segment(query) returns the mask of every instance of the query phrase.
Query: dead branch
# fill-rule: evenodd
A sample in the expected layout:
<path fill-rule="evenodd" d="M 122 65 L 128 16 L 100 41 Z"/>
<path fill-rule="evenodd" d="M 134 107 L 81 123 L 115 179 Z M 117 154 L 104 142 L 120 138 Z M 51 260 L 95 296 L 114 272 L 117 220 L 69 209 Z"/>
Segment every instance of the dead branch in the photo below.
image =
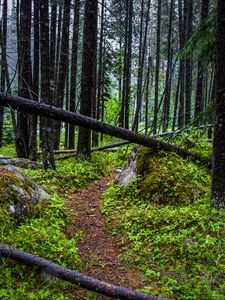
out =
<path fill-rule="evenodd" d="M 37 256 L 32 255 L 6 245 L 0 244 L 0 254 L 5 257 L 15 260 L 23 264 L 40 268 L 42 272 L 46 273 L 58 278 L 66 281 L 71 282 L 81 287 L 95 292 L 104 295 L 118 299 L 143 300 L 162 300 L 162 298 L 144 294 L 143 293 L 107 283 L 85 275 L 73 271 L 54 263 Z"/>

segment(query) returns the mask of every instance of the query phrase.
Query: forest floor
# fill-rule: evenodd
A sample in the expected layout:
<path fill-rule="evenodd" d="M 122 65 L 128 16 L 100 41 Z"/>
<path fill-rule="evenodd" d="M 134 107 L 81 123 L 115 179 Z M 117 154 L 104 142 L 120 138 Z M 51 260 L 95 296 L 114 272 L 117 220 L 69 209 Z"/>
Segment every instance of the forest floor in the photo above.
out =
<path fill-rule="evenodd" d="M 106 188 L 116 177 L 116 173 L 115 172 L 110 176 L 104 177 L 97 181 L 71 194 L 67 202 L 67 207 L 70 216 L 67 230 L 67 234 L 70 239 L 76 232 L 82 232 L 82 239 L 78 242 L 77 246 L 79 250 L 79 254 L 82 261 L 83 267 L 82 273 L 112 284 L 119 285 L 132 289 L 137 289 L 145 286 L 141 272 L 130 265 L 123 262 L 122 256 L 126 251 L 129 246 L 124 240 L 124 237 L 120 236 L 114 236 L 109 232 L 107 232 L 107 228 L 105 216 L 101 211 L 101 197 Z M 74 290 L 74 295 L 70 295 L 75 299 L 97 299 L 99 300 L 112 299 L 101 295 L 95 296 L 88 294 L 81 290 L 80 292 Z"/>

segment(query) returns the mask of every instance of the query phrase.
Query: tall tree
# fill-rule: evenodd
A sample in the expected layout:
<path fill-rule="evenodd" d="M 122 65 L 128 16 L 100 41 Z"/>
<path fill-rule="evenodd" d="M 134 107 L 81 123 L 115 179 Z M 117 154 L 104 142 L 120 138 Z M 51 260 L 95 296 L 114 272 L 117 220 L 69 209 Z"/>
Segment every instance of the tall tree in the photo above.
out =
<path fill-rule="evenodd" d="M 18 55 L 20 56 L 19 85 L 19 96 L 26 98 L 32 98 L 32 77 L 31 54 L 31 6 L 32 2 L 29 0 L 21 0 L 20 5 L 20 23 L 19 28 L 20 26 L 20 52 Z M 29 146 L 29 133 L 28 114 L 22 111 L 18 111 L 18 132 L 17 130 L 18 138 L 17 136 L 18 142 L 17 153 L 18 157 L 22 157 L 29 158 L 30 151 Z M 19 9 L 19 7 L 16 8 Z"/>
<path fill-rule="evenodd" d="M 55 70 L 56 46 L 56 33 L 57 15 L 57 3 L 55 0 L 51 0 L 51 16 L 50 41 L 50 69 L 51 67 L 50 75 L 51 93 L 53 95 L 54 95 L 55 89 L 54 74 Z"/>
<path fill-rule="evenodd" d="M 166 75 L 165 88 L 165 92 L 163 110 L 163 133 L 167 130 L 169 122 L 170 106 L 171 86 L 172 65 L 172 45 L 171 47 L 172 41 L 172 27 L 173 23 L 174 7 L 174 0 L 171 0 L 170 4 L 169 23 L 168 33 L 167 42 L 167 66 Z"/>
<path fill-rule="evenodd" d="M 56 91 L 55 104 L 58 108 L 59 107 L 63 108 L 66 79 L 67 74 L 68 70 L 69 54 L 69 36 L 70 16 L 71 0 L 64 0 L 63 15 L 63 21 L 62 32 L 61 45 L 59 63 L 59 70 Z M 60 142 L 61 122 L 57 121 L 55 122 L 54 123 L 54 149 L 58 149 L 59 147 Z"/>
<path fill-rule="evenodd" d="M 197 83 L 196 93 L 195 106 L 195 117 L 196 117 L 203 111 L 204 103 L 203 91 L 204 87 L 203 81 L 204 65 L 202 58 L 199 58 L 198 60 L 198 64 Z M 209 11 L 209 0 L 202 0 L 201 11 L 201 25 L 203 24 L 208 15 Z"/>
<path fill-rule="evenodd" d="M 6 72 L 7 59 L 6 55 L 7 43 L 7 9 L 8 5 L 7 0 L 4 0 L 3 4 L 2 19 L 3 19 L 0 26 L 1 26 L 0 30 L 1 30 L 1 74 L 1 92 L 5 92 Z M 2 146 L 3 140 L 3 131 L 4 113 L 4 107 L 2 106 L 0 106 L 0 147 Z"/>
<path fill-rule="evenodd" d="M 151 0 L 149 0 L 147 6 L 147 11 L 145 25 L 144 36 L 142 36 L 143 27 L 144 19 L 144 1 L 142 1 L 142 7 L 140 31 L 139 52 L 139 57 L 138 74 L 137 91 L 136 108 L 132 130 L 134 130 L 138 131 L 138 123 L 141 109 L 142 101 L 143 78 L 144 63 L 145 59 L 146 49 L 147 38 L 148 28 L 150 13 Z"/>
<path fill-rule="evenodd" d="M 86 0 L 85 3 L 84 28 L 83 33 L 83 45 L 82 68 L 81 83 L 80 106 L 80 113 L 87 116 L 92 116 L 93 99 L 93 95 L 96 94 L 96 64 L 97 42 L 97 34 L 98 4 L 98 0 Z M 80 126 L 79 130 L 78 141 L 78 146 L 77 151 L 78 155 L 86 156 L 86 157 L 90 156 L 91 144 L 90 134 L 90 130 L 89 130 Z"/>
<path fill-rule="evenodd" d="M 185 110 L 184 94 L 185 88 L 185 63 L 184 59 L 181 59 L 180 62 L 180 72 L 179 76 L 180 84 L 179 89 L 180 87 L 179 94 L 179 103 L 178 122 L 178 127 L 181 128 L 183 127 L 185 118 L 185 114 L 184 116 Z M 180 51 L 182 50 L 185 44 L 185 29 L 184 22 L 185 24 L 184 17 L 184 13 L 183 8 L 185 11 L 185 7 L 182 0 L 178 0 L 179 21 L 179 37 L 180 47 Z"/>
<path fill-rule="evenodd" d="M 70 111 L 74 112 L 76 107 L 77 84 L 78 58 L 78 52 L 79 32 L 80 12 L 80 0 L 75 0 L 74 7 L 74 13 L 73 34 L 72 45 L 71 66 L 70 87 Z M 69 125 L 69 149 L 74 149 L 75 137 L 75 127 L 71 125 Z"/>
<path fill-rule="evenodd" d="M 33 2 L 34 12 L 33 17 L 34 31 L 33 36 L 34 34 L 33 41 L 33 88 L 32 86 L 33 99 L 37 101 L 39 100 L 39 52 L 40 48 L 39 45 L 39 32 L 40 28 L 39 17 L 39 0 L 34 0 Z M 37 159 L 37 116 L 31 114 L 30 119 L 30 132 L 29 141 L 30 155 L 30 159 L 36 161 Z"/>
<path fill-rule="evenodd" d="M 49 0 L 40 0 L 40 43 L 41 65 L 41 97 L 43 102 L 50 105 L 52 104 L 50 86 L 50 62 L 49 31 Z M 52 127 L 53 123 L 51 119 L 43 118 L 42 126 L 43 124 L 42 133 L 42 148 L 43 164 L 45 169 L 51 168 L 55 169 L 55 165 L 53 153 L 52 133 Z"/>
<path fill-rule="evenodd" d="M 215 113 L 215 129 L 213 147 L 213 165 L 212 180 L 211 197 L 212 205 L 218 208 L 225 209 L 225 178 L 224 174 L 225 164 L 225 124 L 225 62 L 224 58 L 225 48 L 225 4 L 224 0 L 218 0 L 217 9 L 218 18 L 217 39 L 217 47 L 216 70 L 216 90 Z"/>
<path fill-rule="evenodd" d="M 97 99 L 96 116 L 98 120 L 100 119 L 100 115 L 101 107 L 102 106 L 104 101 L 103 96 L 103 80 L 104 76 L 103 61 L 104 60 L 103 53 L 104 48 L 103 50 L 104 44 L 103 46 L 104 38 L 104 24 L 105 4 L 105 0 L 102 0 L 101 7 L 101 12 L 100 31 L 99 43 L 98 60 L 98 65 L 97 84 Z M 93 144 L 94 146 L 98 146 L 98 134 L 97 132 L 93 132 Z"/>
<path fill-rule="evenodd" d="M 129 126 L 129 113 L 130 95 L 131 73 L 131 69 L 132 47 L 132 33 L 133 5 L 133 0 L 126 0 L 126 7 L 125 28 L 125 33 L 124 52 L 124 56 L 123 77 L 122 102 L 121 105 L 120 120 L 119 122 L 122 127 L 128 128 Z"/>
<path fill-rule="evenodd" d="M 161 13 L 162 5 L 161 0 L 158 0 L 158 4 L 157 21 L 157 29 L 156 48 L 156 57 L 155 76 L 155 86 L 154 105 L 154 112 L 153 127 L 153 131 L 154 135 L 157 131 L 158 115 L 158 105 L 159 87 L 159 79 L 160 61 L 160 47 L 161 27 Z"/>
<path fill-rule="evenodd" d="M 192 63 L 192 59 L 191 54 L 186 60 L 186 65 L 185 84 L 185 125 L 189 124 L 191 117 L 191 108 L 192 90 L 192 67 L 193 69 Z M 193 0 L 189 0 L 188 2 L 187 11 L 186 33 L 186 41 L 188 41 L 192 35 L 193 33 Z"/>

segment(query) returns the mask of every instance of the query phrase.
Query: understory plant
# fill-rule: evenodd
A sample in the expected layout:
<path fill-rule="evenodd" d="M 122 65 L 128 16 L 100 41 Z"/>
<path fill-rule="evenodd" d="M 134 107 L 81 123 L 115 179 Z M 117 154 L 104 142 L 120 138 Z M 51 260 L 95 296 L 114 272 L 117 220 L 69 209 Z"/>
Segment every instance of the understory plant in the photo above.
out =
<path fill-rule="evenodd" d="M 108 230 L 114 234 L 121 234 L 129 241 L 130 247 L 124 255 L 124 259 L 127 263 L 136 264 L 142 271 L 146 286 L 143 290 L 148 293 L 174 299 L 225 299 L 225 276 L 225 242 L 224 238 L 225 230 L 224 222 L 225 212 L 220 212 L 210 207 L 210 173 L 207 169 L 188 160 L 183 159 L 172 153 L 154 153 L 148 149 L 142 149 L 137 160 L 138 178 L 134 182 L 122 187 L 114 184 L 105 192 L 103 205 L 102 209 L 107 218 Z"/>

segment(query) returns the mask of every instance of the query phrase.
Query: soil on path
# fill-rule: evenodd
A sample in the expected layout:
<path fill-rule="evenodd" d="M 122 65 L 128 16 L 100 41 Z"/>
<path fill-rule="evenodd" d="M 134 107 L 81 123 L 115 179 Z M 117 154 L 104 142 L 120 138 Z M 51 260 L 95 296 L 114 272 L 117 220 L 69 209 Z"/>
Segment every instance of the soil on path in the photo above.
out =
<path fill-rule="evenodd" d="M 128 245 L 124 245 L 122 237 L 115 237 L 106 231 L 106 222 L 105 217 L 101 212 L 101 197 L 110 182 L 115 179 L 115 172 L 112 176 L 105 177 L 74 193 L 70 196 L 67 202 L 67 207 L 70 213 L 70 223 L 67 232 L 68 236 L 71 237 L 77 232 L 81 230 L 82 232 L 82 239 L 78 243 L 79 254 L 83 263 L 83 268 L 82 273 L 91 276 L 109 283 L 133 289 L 137 289 L 143 287 L 145 284 L 139 271 L 125 264 L 122 260 L 121 256 L 127 249 Z M 80 295 L 73 298 L 74 299 L 88 299 L 84 292 L 81 291 Z M 99 300 L 112 299 L 105 296 L 99 295 L 97 299 Z"/>

